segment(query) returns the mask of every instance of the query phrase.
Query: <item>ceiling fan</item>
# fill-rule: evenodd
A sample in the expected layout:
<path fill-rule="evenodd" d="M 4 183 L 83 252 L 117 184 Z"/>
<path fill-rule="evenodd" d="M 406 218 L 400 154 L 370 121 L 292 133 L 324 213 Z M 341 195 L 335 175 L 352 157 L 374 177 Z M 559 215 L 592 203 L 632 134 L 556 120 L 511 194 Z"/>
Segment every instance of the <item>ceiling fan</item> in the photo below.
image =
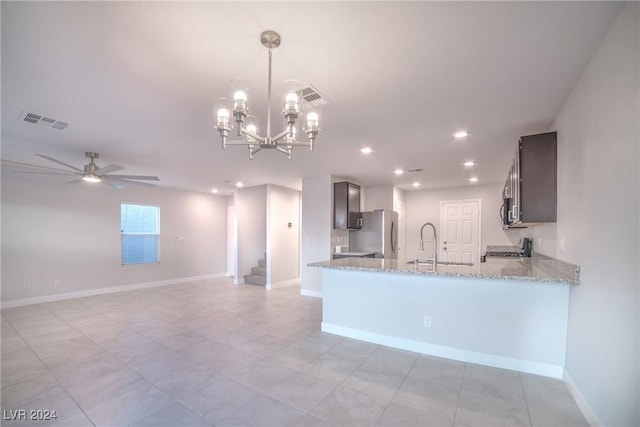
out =
<path fill-rule="evenodd" d="M 76 184 L 84 181 L 92 183 L 99 183 L 101 182 L 118 189 L 124 188 L 124 184 L 130 184 L 148 187 L 155 187 L 155 184 L 138 181 L 159 181 L 158 176 L 127 175 L 111 174 L 125 168 L 116 164 L 110 164 L 102 168 L 95 164 L 95 159 L 99 158 L 99 154 L 94 152 L 86 152 L 85 155 L 90 159 L 89 163 L 84 165 L 83 170 L 49 156 L 41 154 L 34 154 L 37 156 L 64 166 L 70 170 L 49 167 L 25 163 L 6 160 L 2 162 L 39 169 L 35 170 L 14 170 L 14 172 L 23 173 L 61 175 L 75 175 L 79 177 L 67 182 L 69 184 Z"/>

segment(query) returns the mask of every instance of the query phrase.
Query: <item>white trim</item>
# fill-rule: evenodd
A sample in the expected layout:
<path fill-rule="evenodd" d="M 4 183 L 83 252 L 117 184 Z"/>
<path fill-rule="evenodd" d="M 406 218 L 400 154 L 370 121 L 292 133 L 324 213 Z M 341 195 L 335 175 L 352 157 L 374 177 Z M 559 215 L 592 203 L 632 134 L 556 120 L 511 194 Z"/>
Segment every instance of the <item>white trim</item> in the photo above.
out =
<path fill-rule="evenodd" d="M 300 294 L 304 296 L 309 296 L 313 297 L 322 298 L 322 292 L 306 290 L 305 289 L 301 289 Z"/>
<path fill-rule="evenodd" d="M 563 379 L 569 391 L 583 415 L 589 424 L 593 427 L 601 426 L 603 425 L 579 389 L 566 369 L 564 371 Z"/>
<path fill-rule="evenodd" d="M 227 273 L 216 273 L 207 275 L 195 276 L 134 284 L 101 288 L 43 296 L 5 301 L 1 303 L 1 308 L 4 309 L 28 305 L 58 301 L 77 298 L 106 294 L 155 287 L 212 279 L 225 277 L 229 277 Z"/>
<path fill-rule="evenodd" d="M 506 369 L 561 379 L 563 374 L 563 367 L 541 363 L 477 352 L 457 349 L 452 347 L 441 346 L 413 340 L 400 338 L 322 322 L 321 331 L 359 340 L 415 352 L 471 363 Z"/>

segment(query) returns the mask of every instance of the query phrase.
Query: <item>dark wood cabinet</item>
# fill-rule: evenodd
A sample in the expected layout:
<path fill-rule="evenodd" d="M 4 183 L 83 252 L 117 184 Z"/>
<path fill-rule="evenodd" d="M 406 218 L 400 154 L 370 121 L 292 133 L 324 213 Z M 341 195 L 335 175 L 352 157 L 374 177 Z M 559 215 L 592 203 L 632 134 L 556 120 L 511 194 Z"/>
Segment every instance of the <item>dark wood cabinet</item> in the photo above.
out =
<path fill-rule="evenodd" d="M 362 226 L 362 220 L 360 212 L 360 186 L 349 182 L 335 182 L 333 186 L 334 210 L 334 229 L 360 229 Z"/>
<path fill-rule="evenodd" d="M 504 202 L 503 217 L 505 228 L 525 227 L 550 222 L 556 222 L 557 202 L 557 131 L 521 137 L 509 174 L 503 193 Z"/>

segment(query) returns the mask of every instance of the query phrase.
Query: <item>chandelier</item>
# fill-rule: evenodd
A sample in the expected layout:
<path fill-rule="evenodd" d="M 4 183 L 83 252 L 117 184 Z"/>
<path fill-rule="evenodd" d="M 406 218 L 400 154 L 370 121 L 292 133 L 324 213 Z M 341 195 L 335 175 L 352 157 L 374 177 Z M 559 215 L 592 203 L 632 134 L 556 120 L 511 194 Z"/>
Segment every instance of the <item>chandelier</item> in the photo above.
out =
<path fill-rule="evenodd" d="M 247 146 L 249 150 L 249 158 L 252 159 L 254 154 L 264 149 L 274 149 L 287 155 L 291 160 L 293 147 L 307 147 L 312 151 L 315 139 L 319 131 L 318 124 L 318 115 L 314 111 L 306 114 L 306 127 L 303 129 L 309 141 L 297 141 L 296 136 L 295 122 L 303 114 L 299 107 L 297 92 L 291 92 L 286 95 L 283 113 L 286 123 L 284 130 L 274 136 L 271 136 L 271 91 L 272 69 L 272 49 L 277 48 L 281 42 L 280 35 L 274 31 L 264 31 L 260 38 L 262 45 L 268 48 L 268 76 L 267 99 L 267 124 L 266 137 L 258 135 L 256 125 L 249 123 L 244 127 L 248 112 L 246 91 L 238 90 L 233 94 L 233 108 L 224 107 L 217 110 L 217 128 L 221 137 L 223 150 L 228 145 L 234 145 Z M 230 119 L 232 113 L 236 124 L 236 135 L 245 139 L 227 141 L 231 128 Z"/>

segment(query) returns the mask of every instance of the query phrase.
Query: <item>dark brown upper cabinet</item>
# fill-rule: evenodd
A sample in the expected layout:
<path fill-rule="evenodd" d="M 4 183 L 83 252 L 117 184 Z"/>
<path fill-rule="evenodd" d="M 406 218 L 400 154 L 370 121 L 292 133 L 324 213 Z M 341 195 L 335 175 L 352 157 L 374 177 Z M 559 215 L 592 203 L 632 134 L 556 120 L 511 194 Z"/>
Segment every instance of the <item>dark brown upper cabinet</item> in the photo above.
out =
<path fill-rule="evenodd" d="M 547 133 L 525 136 L 521 137 L 503 192 L 504 206 L 502 213 L 505 228 L 511 228 L 526 227 L 549 222 L 557 222 L 557 132 L 549 132 Z"/>
<path fill-rule="evenodd" d="M 360 186 L 349 182 L 335 182 L 333 186 L 334 210 L 334 229 L 360 229 L 362 226 L 362 222 L 360 206 Z"/>

